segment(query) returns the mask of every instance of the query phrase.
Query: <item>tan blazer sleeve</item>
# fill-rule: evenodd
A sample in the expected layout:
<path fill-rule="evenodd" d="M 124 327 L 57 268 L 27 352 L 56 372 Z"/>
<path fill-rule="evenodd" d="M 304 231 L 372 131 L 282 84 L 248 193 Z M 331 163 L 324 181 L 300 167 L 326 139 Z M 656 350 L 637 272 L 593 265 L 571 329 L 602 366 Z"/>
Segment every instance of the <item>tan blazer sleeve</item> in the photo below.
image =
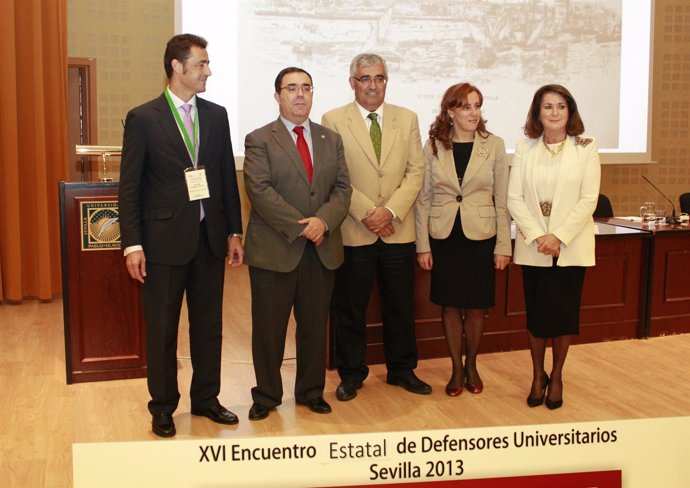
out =
<path fill-rule="evenodd" d="M 433 187 L 432 164 L 434 158 L 430 142 L 428 140 L 423 149 L 423 155 L 425 163 L 425 171 L 422 186 L 415 203 L 416 249 L 418 253 L 430 252 L 429 235 L 429 213 L 432 202 L 433 194 Z"/>
<path fill-rule="evenodd" d="M 497 239 L 494 254 L 508 256 L 512 255 L 511 236 L 510 228 L 511 222 L 511 218 L 507 208 L 509 173 L 509 168 L 506 154 L 504 141 L 500 138 L 496 138 L 496 158 L 494 164 L 494 203 L 496 210 L 497 232 Z"/>

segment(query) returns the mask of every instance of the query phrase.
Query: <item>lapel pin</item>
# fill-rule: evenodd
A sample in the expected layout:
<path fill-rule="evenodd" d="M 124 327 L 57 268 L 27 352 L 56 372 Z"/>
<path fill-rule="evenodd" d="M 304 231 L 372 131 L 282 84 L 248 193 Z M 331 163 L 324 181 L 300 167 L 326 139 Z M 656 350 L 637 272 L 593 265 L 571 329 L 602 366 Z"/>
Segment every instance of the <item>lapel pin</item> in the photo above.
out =
<path fill-rule="evenodd" d="M 585 147 L 590 144 L 593 140 L 592 138 L 584 138 L 580 136 L 577 136 L 575 142 L 576 145 L 580 145 L 584 147 Z"/>

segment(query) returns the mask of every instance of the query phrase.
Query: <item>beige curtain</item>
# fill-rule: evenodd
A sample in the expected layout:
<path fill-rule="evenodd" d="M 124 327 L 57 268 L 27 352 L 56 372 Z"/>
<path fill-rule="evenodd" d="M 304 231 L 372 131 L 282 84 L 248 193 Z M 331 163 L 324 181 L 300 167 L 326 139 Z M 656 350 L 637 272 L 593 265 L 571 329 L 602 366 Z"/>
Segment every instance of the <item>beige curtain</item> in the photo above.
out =
<path fill-rule="evenodd" d="M 58 195 L 58 182 L 67 177 L 67 136 L 66 93 L 67 59 L 66 0 L 2 0 L 2 14 L 0 18 L 0 50 L 3 68 L 0 72 L 0 286 L 0 298 L 10 302 L 18 302 L 27 297 L 49 300 L 61 292 L 60 246 Z"/>

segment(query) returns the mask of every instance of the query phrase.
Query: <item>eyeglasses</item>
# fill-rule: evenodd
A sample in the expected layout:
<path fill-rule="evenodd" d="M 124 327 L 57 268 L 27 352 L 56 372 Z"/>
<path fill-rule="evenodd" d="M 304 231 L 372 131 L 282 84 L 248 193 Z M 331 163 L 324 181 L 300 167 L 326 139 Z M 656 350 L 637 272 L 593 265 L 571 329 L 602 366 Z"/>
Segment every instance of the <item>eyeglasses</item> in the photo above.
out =
<path fill-rule="evenodd" d="M 314 89 L 314 86 L 309 84 L 304 84 L 300 85 L 294 84 L 290 84 L 280 88 L 280 90 L 286 90 L 290 93 L 297 93 L 300 88 L 304 93 L 312 93 Z"/>
<path fill-rule="evenodd" d="M 368 75 L 366 75 L 358 78 L 353 76 L 353 79 L 365 85 L 369 84 L 373 81 L 376 85 L 382 85 L 387 83 L 387 78 L 382 75 L 377 75 L 373 77 Z"/>

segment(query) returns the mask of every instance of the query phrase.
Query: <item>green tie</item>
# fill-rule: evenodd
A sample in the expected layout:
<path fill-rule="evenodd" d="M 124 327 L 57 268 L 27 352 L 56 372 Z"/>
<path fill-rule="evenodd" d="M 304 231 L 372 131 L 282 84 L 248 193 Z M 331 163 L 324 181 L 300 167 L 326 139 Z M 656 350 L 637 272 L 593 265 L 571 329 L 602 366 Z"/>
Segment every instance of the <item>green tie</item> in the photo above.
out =
<path fill-rule="evenodd" d="M 380 162 L 381 152 L 381 145 L 382 135 L 381 128 L 377 120 L 377 115 L 374 111 L 367 116 L 371 121 L 370 132 L 370 136 L 377 159 L 378 162 Z"/>

